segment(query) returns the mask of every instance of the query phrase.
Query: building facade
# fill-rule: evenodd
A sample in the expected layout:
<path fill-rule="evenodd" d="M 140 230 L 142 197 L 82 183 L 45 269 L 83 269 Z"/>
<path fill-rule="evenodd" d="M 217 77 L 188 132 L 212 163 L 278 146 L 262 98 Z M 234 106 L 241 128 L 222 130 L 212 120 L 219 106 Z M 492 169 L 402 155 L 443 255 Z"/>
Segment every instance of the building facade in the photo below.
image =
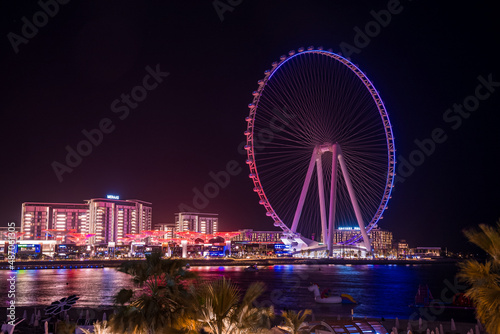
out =
<path fill-rule="evenodd" d="M 22 204 L 21 225 L 21 231 L 25 233 L 22 239 L 35 240 L 50 240 L 58 238 L 63 242 L 70 242 L 64 233 L 95 234 L 90 240 L 90 244 L 106 244 L 110 242 L 118 242 L 128 234 L 134 234 L 144 230 L 152 230 L 152 208 L 151 203 L 138 200 L 124 200 L 105 198 L 88 199 L 83 204 L 75 203 L 43 203 L 27 202 Z"/>
<path fill-rule="evenodd" d="M 218 231 L 218 214 L 210 213 L 201 213 L 185 212 L 175 213 L 175 232 L 187 232 L 185 231 L 198 232 L 208 234 L 212 234 Z"/>
<path fill-rule="evenodd" d="M 376 251 L 388 251 L 392 249 L 393 240 L 393 236 L 392 232 L 378 228 L 374 228 L 368 233 L 369 237 L 371 240 L 372 248 Z"/>
<path fill-rule="evenodd" d="M 447 252 L 440 247 L 416 247 L 414 250 L 414 255 L 419 256 L 425 258 L 432 258 L 443 257 L 446 253 Z"/>
<path fill-rule="evenodd" d="M 95 234 L 92 241 L 93 244 L 106 244 L 110 242 L 119 242 L 124 238 L 126 234 L 136 234 L 142 231 L 152 229 L 152 210 L 151 203 L 138 200 L 126 200 L 97 198 L 86 201 L 89 209 L 90 225 L 89 233 Z"/>
<path fill-rule="evenodd" d="M 380 251 L 387 251 L 392 249 L 393 243 L 393 236 L 392 232 L 378 228 L 373 228 L 368 234 L 372 247 L 375 252 Z M 333 243 L 338 244 L 347 241 L 361 233 L 359 227 L 341 227 L 335 230 Z"/>
<path fill-rule="evenodd" d="M 401 239 L 393 244 L 393 248 L 396 252 L 397 256 L 401 256 L 402 257 L 407 256 L 411 254 L 409 246 L 406 240 Z"/>
<path fill-rule="evenodd" d="M 35 240 L 47 240 L 52 235 L 47 230 L 75 230 L 76 233 L 88 233 L 89 225 L 89 212 L 87 204 L 57 203 L 43 203 L 27 202 L 22 204 L 21 223 L 21 231 L 25 233 L 22 239 Z"/>
<path fill-rule="evenodd" d="M 240 234 L 236 236 L 231 240 L 234 242 L 259 243 L 266 243 L 273 244 L 282 243 L 281 238 L 283 234 L 283 231 L 255 231 L 252 229 L 242 229 L 244 230 L 239 230 Z"/>
<path fill-rule="evenodd" d="M 177 236 L 175 233 L 176 228 L 176 224 L 174 223 L 158 223 L 154 225 L 154 230 L 162 231 L 166 231 L 166 233 L 164 236 L 164 238 L 169 239 L 176 238 Z"/>

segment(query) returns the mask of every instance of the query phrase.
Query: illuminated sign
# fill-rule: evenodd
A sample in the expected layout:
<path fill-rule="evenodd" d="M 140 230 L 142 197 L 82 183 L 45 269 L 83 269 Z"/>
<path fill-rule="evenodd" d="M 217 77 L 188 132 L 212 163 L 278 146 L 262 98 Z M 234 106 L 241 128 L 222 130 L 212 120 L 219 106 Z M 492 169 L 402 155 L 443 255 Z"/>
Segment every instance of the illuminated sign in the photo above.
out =
<path fill-rule="evenodd" d="M 338 227 L 338 230 L 360 230 L 360 228 L 358 227 Z"/>
<path fill-rule="evenodd" d="M 224 252 L 210 251 L 209 254 L 210 257 L 220 257 L 218 256 L 223 257 L 225 255 Z"/>
<path fill-rule="evenodd" d="M 41 248 L 39 244 L 17 244 L 16 243 L 14 252 L 16 253 L 31 252 L 40 253 Z"/>
<path fill-rule="evenodd" d="M 120 199 L 118 195 L 107 195 L 107 199 L 113 199 L 118 200 Z"/>
<path fill-rule="evenodd" d="M 275 244 L 274 246 L 275 250 L 275 254 L 276 254 L 279 256 L 285 255 L 289 255 L 291 252 L 291 247 L 290 245 L 280 244 Z"/>
<path fill-rule="evenodd" d="M 131 245 L 137 245 L 142 246 L 140 245 L 145 245 L 145 242 L 132 242 Z"/>

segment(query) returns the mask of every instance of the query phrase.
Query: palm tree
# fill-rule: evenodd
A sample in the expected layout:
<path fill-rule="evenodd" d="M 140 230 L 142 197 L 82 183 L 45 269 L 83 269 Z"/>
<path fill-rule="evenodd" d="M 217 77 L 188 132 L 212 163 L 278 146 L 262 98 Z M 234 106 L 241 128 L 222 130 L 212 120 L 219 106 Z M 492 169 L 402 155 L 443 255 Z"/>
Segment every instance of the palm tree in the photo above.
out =
<path fill-rule="evenodd" d="M 85 334 L 113 334 L 113 333 L 110 328 L 107 324 L 107 321 L 103 321 L 103 322 L 96 321 L 93 325 L 93 330 L 91 331 L 87 329 L 81 328 L 79 329 Z"/>
<path fill-rule="evenodd" d="M 302 310 L 297 313 L 296 312 L 292 310 L 286 311 L 282 311 L 281 315 L 284 319 L 284 325 L 288 328 L 286 329 L 292 333 L 292 334 L 296 334 L 300 333 L 300 329 L 308 315 L 312 314 L 312 311 L 309 309 L 305 310 Z"/>
<path fill-rule="evenodd" d="M 160 277 L 164 276 L 171 281 L 168 282 L 173 286 L 173 279 L 178 276 L 179 276 L 185 279 L 196 277 L 193 273 L 185 270 L 186 261 L 180 260 L 163 259 L 160 252 L 153 252 L 152 254 L 146 256 L 146 261 L 127 261 L 121 264 L 121 265 L 117 270 L 132 276 L 134 283 L 139 286 L 142 287 L 146 281 L 156 277 Z"/>
<path fill-rule="evenodd" d="M 113 299 L 115 304 L 119 304 L 119 305 L 123 306 L 130 301 L 133 296 L 133 290 L 127 289 L 121 289 L 114 297 Z"/>
<path fill-rule="evenodd" d="M 240 289 L 230 281 L 223 278 L 215 281 L 206 282 L 200 289 L 198 294 L 197 319 L 203 327 L 208 329 L 212 334 L 231 334 L 258 333 L 266 331 L 270 326 L 270 320 L 274 315 L 274 311 L 272 307 L 266 308 L 260 308 L 252 305 L 256 300 L 265 290 L 264 284 L 260 282 L 256 282 L 250 285 L 246 291 L 242 299 Z"/>
<path fill-rule="evenodd" d="M 471 298 L 476 308 L 476 315 L 485 326 L 488 333 L 493 334 L 500 334 L 500 220 L 495 228 L 484 224 L 479 225 L 480 230 L 467 230 L 463 232 L 469 240 L 484 250 L 491 257 L 485 263 L 481 263 L 476 260 L 468 260 L 460 264 L 461 269 L 458 275 L 460 279 L 468 283 L 471 287 L 467 290 L 466 295 Z"/>
<path fill-rule="evenodd" d="M 181 320 L 189 311 L 190 305 L 193 305 L 194 299 L 193 290 L 189 283 L 188 279 L 196 276 L 192 273 L 185 270 L 185 262 L 178 260 L 163 260 L 160 253 L 154 253 L 147 256 L 145 261 L 129 261 L 122 264 L 117 270 L 132 276 L 132 280 L 138 289 L 137 291 L 121 289 L 114 299 L 116 304 L 121 304 L 117 308 L 117 313 L 111 317 L 109 325 L 113 331 L 137 333 L 170 333 L 180 326 Z"/>

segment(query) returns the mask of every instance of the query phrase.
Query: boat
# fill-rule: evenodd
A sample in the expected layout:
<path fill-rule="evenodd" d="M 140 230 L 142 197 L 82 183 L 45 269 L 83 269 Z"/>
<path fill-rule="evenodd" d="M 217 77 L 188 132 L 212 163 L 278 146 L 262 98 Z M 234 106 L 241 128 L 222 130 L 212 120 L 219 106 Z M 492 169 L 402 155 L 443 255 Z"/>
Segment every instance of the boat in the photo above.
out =
<path fill-rule="evenodd" d="M 418 307 L 431 307 L 439 309 L 443 308 L 446 309 L 461 309 L 468 310 L 466 309 L 474 310 L 475 308 L 471 300 L 464 293 L 458 292 L 454 294 L 451 303 L 445 303 L 438 299 L 434 299 L 430 290 L 426 284 L 420 284 L 417 291 L 414 304 L 409 306 Z"/>
<path fill-rule="evenodd" d="M 315 283 L 308 287 L 308 290 L 314 292 L 314 298 L 317 303 L 338 304 L 342 303 L 343 304 L 358 304 L 350 295 L 346 294 L 335 295 L 331 294 L 329 289 L 325 289 L 320 293 L 319 285 Z"/>
<path fill-rule="evenodd" d="M 457 292 L 452 296 L 447 287 L 444 294 L 447 299 L 443 300 L 434 298 L 429 288 L 426 284 L 420 284 L 417 290 L 414 303 L 408 306 L 418 309 L 430 309 L 425 311 L 420 310 L 416 312 L 432 312 L 439 318 L 448 320 L 451 318 L 465 322 L 473 322 L 475 319 L 475 307 L 470 299 L 462 292 L 455 291 Z"/>
<path fill-rule="evenodd" d="M 415 301 L 414 306 L 418 307 L 422 307 L 430 305 L 430 303 L 433 299 L 433 297 L 427 285 L 421 284 L 420 284 L 418 288 L 417 292 L 415 296 Z"/>
<path fill-rule="evenodd" d="M 244 269 L 244 271 L 253 272 L 255 272 L 259 270 L 257 266 L 258 265 L 252 265 Z"/>

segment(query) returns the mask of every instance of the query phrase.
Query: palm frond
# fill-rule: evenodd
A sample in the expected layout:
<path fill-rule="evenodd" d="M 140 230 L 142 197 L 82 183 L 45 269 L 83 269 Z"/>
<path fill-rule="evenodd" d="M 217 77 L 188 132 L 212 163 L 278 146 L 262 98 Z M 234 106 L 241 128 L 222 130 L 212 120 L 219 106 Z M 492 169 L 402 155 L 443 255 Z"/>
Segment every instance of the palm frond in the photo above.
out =
<path fill-rule="evenodd" d="M 309 309 L 305 309 L 307 310 L 302 310 L 298 312 L 298 313 L 292 310 L 286 311 L 282 311 L 282 312 L 281 316 L 284 318 L 285 326 L 289 328 L 290 331 L 294 334 L 295 334 L 299 333 L 299 329 L 304 322 L 308 315 L 312 314 L 312 311 Z"/>
<path fill-rule="evenodd" d="M 460 264 L 460 271 L 457 275 L 459 279 L 468 283 L 471 287 L 466 291 L 466 295 L 471 298 L 476 308 L 476 315 L 485 326 L 488 333 L 500 334 L 500 220 L 496 227 L 480 224 L 478 230 L 466 230 L 464 233 L 470 241 L 480 247 L 489 254 L 491 258 L 484 263 L 481 263 L 476 260 L 468 260 Z"/>
<path fill-rule="evenodd" d="M 265 290 L 265 286 L 261 283 L 255 283 L 250 286 L 241 300 L 241 293 L 239 288 L 229 280 L 222 278 L 221 280 L 205 282 L 199 290 L 199 298 L 197 298 L 197 318 L 201 325 L 209 328 L 212 333 L 217 334 L 233 334 L 260 333 L 264 330 L 270 328 L 270 320 L 274 315 L 274 311 L 272 307 L 266 308 L 256 307 L 252 304 Z"/>
<path fill-rule="evenodd" d="M 457 277 L 471 285 L 477 283 L 482 282 L 490 276 L 491 270 L 491 262 L 488 261 L 484 264 L 480 263 L 476 260 L 469 260 L 459 264 L 460 270 Z"/>
<path fill-rule="evenodd" d="M 242 305 L 247 305 L 251 304 L 259 297 L 265 292 L 266 288 L 265 284 L 262 282 L 253 282 L 247 289 L 243 298 Z"/>
<path fill-rule="evenodd" d="M 496 228 L 485 224 L 480 224 L 479 226 L 480 230 L 471 229 L 469 230 L 464 230 L 465 236 L 473 243 L 485 251 L 492 257 L 494 262 L 500 263 L 500 220 L 497 224 Z"/>

